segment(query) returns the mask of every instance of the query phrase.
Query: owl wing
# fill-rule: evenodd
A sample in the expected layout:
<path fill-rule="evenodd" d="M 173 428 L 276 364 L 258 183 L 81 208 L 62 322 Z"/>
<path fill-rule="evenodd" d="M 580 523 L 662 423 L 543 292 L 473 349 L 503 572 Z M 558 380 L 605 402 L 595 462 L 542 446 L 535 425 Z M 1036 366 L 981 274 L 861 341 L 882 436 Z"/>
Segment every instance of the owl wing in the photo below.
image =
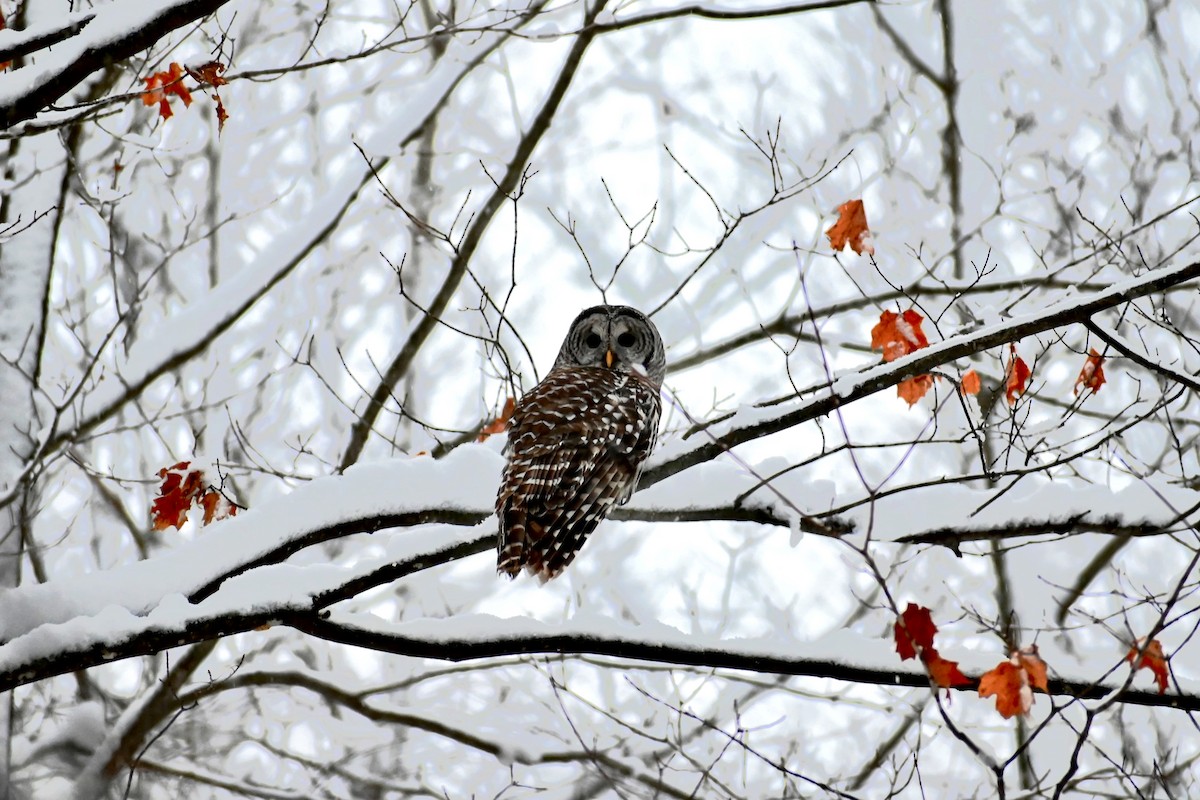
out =
<path fill-rule="evenodd" d="M 496 503 L 500 524 L 498 571 L 515 577 L 523 567 L 545 579 L 553 577 L 569 564 L 585 540 L 616 503 L 626 501 L 634 489 L 639 471 L 654 442 L 658 417 L 658 393 L 635 377 L 595 367 L 563 367 L 554 370 L 520 402 L 510 422 L 506 469 Z"/>

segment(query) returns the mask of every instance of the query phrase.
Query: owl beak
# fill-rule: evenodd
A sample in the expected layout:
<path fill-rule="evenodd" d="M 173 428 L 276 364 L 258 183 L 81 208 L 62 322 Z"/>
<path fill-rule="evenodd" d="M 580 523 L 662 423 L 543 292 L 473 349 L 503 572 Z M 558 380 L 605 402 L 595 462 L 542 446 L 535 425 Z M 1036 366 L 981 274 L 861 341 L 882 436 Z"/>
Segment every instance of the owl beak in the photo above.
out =
<path fill-rule="evenodd" d="M 606 351 L 605 358 L 606 364 L 608 368 L 611 368 L 615 359 L 615 356 L 611 349 Z"/>

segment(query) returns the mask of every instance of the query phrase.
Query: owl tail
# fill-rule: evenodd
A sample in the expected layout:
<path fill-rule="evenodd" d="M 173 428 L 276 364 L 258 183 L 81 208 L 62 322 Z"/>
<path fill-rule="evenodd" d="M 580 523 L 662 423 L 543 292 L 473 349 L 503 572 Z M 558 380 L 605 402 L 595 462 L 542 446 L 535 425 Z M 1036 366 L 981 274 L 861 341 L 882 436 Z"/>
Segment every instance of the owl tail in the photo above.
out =
<path fill-rule="evenodd" d="M 556 559 L 553 554 L 544 552 L 544 543 L 539 543 L 547 531 L 539 519 L 530 518 L 524 510 L 510 510 L 502 513 L 498 550 L 497 573 L 514 579 L 524 569 L 544 583 L 557 576 L 572 558 Z"/>
<path fill-rule="evenodd" d="M 524 557 L 527 538 L 526 532 L 525 513 L 518 511 L 506 510 L 501 512 L 497 559 L 497 573 L 515 579 L 524 565 Z"/>

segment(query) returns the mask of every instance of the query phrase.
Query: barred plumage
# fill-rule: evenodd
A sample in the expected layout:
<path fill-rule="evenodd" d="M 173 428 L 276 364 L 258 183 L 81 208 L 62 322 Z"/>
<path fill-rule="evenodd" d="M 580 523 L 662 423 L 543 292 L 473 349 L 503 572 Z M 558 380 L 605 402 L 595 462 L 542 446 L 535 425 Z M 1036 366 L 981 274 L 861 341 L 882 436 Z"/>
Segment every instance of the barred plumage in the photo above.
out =
<path fill-rule="evenodd" d="M 509 423 L 508 458 L 496 503 L 499 520 L 498 572 L 514 577 L 524 568 L 545 580 L 556 576 L 570 563 L 587 537 L 617 504 L 626 502 L 636 487 L 642 465 L 655 444 L 660 413 L 659 389 L 665 372 L 665 357 L 660 337 L 649 319 L 636 310 L 621 306 L 599 306 L 583 311 L 572 325 L 552 370 L 517 406 Z"/>

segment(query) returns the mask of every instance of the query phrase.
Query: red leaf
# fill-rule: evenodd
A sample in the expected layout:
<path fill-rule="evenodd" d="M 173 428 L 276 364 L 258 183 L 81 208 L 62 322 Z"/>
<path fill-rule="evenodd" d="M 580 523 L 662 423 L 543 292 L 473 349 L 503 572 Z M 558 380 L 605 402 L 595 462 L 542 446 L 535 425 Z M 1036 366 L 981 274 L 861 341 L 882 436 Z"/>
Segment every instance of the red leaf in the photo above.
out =
<path fill-rule="evenodd" d="M 1152 670 L 1161 695 L 1168 689 L 1169 678 L 1169 662 L 1158 639 L 1153 639 L 1146 645 L 1140 658 L 1137 654 L 1143 640 L 1139 639 L 1126 655 L 1126 660 L 1134 664 L 1134 670 L 1147 669 Z"/>
<path fill-rule="evenodd" d="M 1006 399 L 1010 406 L 1014 404 L 1017 396 L 1024 393 L 1027 381 L 1031 374 L 1027 365 L 1016 353 L 1015 345 L 1010 344 L 1010 360 L 1006 369 Z"/>
<path fill-rule="evenodd" d="M 203 470 L 190 468 L 190 462 L 185 461 L 168 468 L 161 469 L 157 474 L 163 481 L 160 490 L 160 496 L 153 501 L 152 510 L 153 526 L 155 530 L 163 530 L 169 527 L 181 528 L 187 521 L 189 509 L 194 505 L 204 510 L 203 524 L 207 525 L 214 521 L 236 515 L 237 507 L 206 482 Z"/>
<path fill-rule="evenodd" d="M 929 609 L 910 602 L 894 625 L 894 634 L 896 649 L 902 660 L 907 660 L 915 657 L 919 651 L 931 648 L 937 628 L 933 623 Z"/>
<path fill-rule="evenodd" d="M 960 385 L 960 388 L 963 394 L 975 395 L 981 391 L 981 381 L 976 371 L 972 368 L 963 374 Z"/>
<path fill-rule="evenodd" d="M 189 470 L 190 462 L 180 462 L 169 468 L 164 468 L 158 471 L 158 477 L 163 478 L 158 497 L 153 502 L 151 510 L 154 530 L 163 530 L 172 526 L 179 528 L 187 521 L 187 513 L 203 484 L 202 473 L 198 470 Z"/>
<path fill-rule="evenodd" d="M 860 256 L 863 252 L 873 255 L 874 249 L 868 227 L 862 200 L 858 199 L 845 202 L 837 209 L 839 216 L 837 222 L 825 232 L 835 252 L 842 251 L 847 244 Z"/>
<path fill-rule="evenodd" d="M 1106 381 L 1103 369 L 1104 358 L 1092 347 L 1086 361 L 1075 383 L 1074 394 L 1078 395 L 1081 386 L 1092 391 L 1092 393 L 1097 393 Z"/>

